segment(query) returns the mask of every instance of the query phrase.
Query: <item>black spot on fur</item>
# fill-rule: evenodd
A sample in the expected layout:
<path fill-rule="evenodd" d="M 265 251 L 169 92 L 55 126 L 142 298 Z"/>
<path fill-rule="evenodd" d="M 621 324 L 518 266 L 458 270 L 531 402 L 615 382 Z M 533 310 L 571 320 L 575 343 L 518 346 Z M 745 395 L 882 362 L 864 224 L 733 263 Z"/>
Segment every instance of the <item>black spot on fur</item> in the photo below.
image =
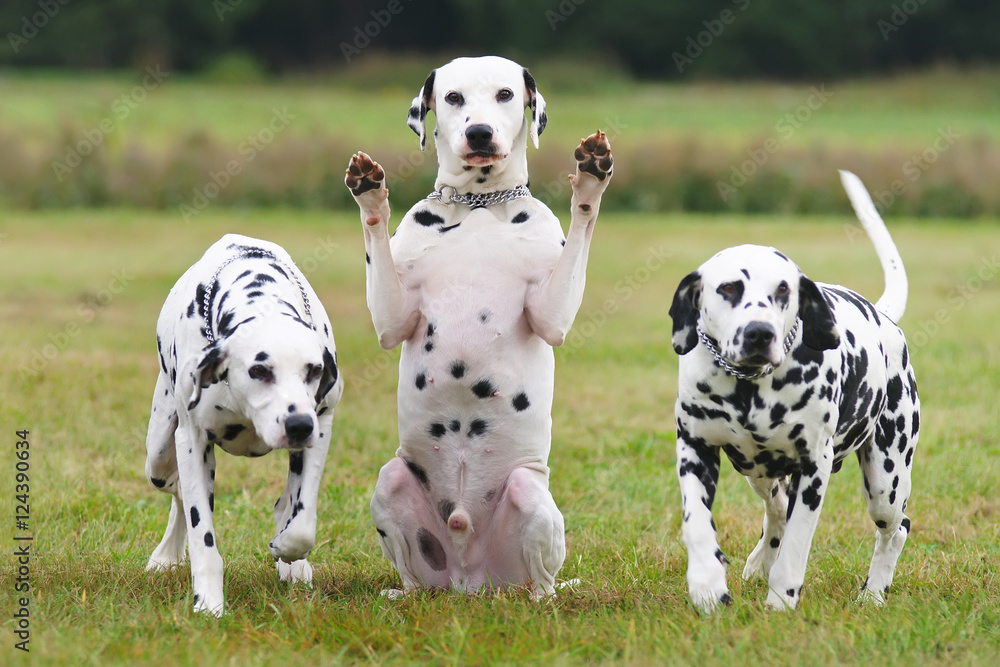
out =
<path fill-rule="evenodd" d="M 435 224 L 442 224 L 445 220 L 440 216 L 434 214 L 427 210 L 421 210 L 413 213 L 413 219 L 419 224 L 423 226 L 431 226 Z"/>
<path fill-rule="evenodd" d="M 415 384 L 418 390 L 423 390 L 426 385 L 426 375 L 423 373 L 416 375 Z"/>
<path fill-rule="evenodd" d="M 780 546 L 780 539 L 777 537 L 773 537 L 770 541 L 770 547 L 776 549 Z"/>
<path fill-rule="evenodd" d="M 459 379 L 463 377 L 465 373 L 466 369 L 464 362 L 460 361 L 455 361 L 452 365 L 450 369 L 451 374 L 457 379 Z"/>
<path fill-rule="evenodd" d="M 387 537 L 387 533 L 381 529 L 377 528 L 376 527 L 377 534 L 383 538 Z"/>
<path fill-rule="evenodd" d="M 233 440 L 246 429 L 245 425 L 236 423 L 238 424 L 230 424 L 226 426 L 223 436 L 223 439 L 229 441 Z"/>
<path fill-rule="evenodd" d="M 512 405 L 516 411 L 520 412 L 526 410 L 530 406 L 530 402 L 527 396 L 524 392 L 520 392 L 512 401 Z"/>
<path fill-rule="evenodd" d="M 512 218 L 511 222 L 517 224 L 523 223 L 528 220 L 530 216 L 527 212 L 523 211 L 516 215 Z"/>
<path fill-rule="evenodd" d="M 443 500 L 439 502 L 438 507 L 439 514 L 446 523 L 449 518 L 454 511 L 455 507 L 455 503 L 451 501 L 447 500 Z"/>
<path fill-rule="evenodd" d="M 268 360 L 269 359 L 269 355 L 265 352 L 261 351 L 255 357 L 255 361 L 259 362 L 263 362 Z"/>
<path fill-rule="evenodd" d="M 289 453 L 289 474 L 302 475 L 304 464 L 304 454 L 300 451 L 294 451 Z"/>
<path fill-rule="evenodd" d="M 192 528 L 198 526 L 200 522 L 200 515 L 196 507 L 190 507 L 190 516 L 191 524 Z"/>
<path fill-rule="evenodd" d="M 209 442 L 213 442 L 217 441 L 217 437 L 213 430 L 206 430 L 206 437 Z"/>
<path fill-rule="evenodd" d="M 417 538 L 420 552 L 425 561 L 434 571 L 443 571 L 446 567 L 446 555 L 440 541 L 432 534 L 424 528 L 420 528 L 417 532 Z"/>
<path fill-rule="evenodd" d="M 213 534 L 210 532 L 205 534 L 204 543 L 206 547 L 214 547 L 214 539 Z"/>
<path fill-rule="evenodd" d="M 277 283 L 276 279 L 268 274 L 264 273 L 258 273 L 253 281 L 245 286 L 245 289 L 250 289 L 259 288 L 268 283 Z"/>
<path fill-rule="evenodd" d="M 426 471 L 420 466 L 414 462 L 408 459 L 404 459 L 405 462 L 410 471 L 414 474 L 425 488 L 429 488 L 429 480 Z"/>
<path fill-rule="evenodd" d="M 429 427 L 428 431 L 431 436 L 435 438 L 440 438 L 446 434 L 447 430 L 444 424 L 437 422 L 433 422 Z"/>
<path fill-rule="evenodd" d="M 451 420 L 448 425 L 449 430 L 453 432 L 458 432 L 461 428 L 461 424 L 459 420 Z"/>
<path fill-rule="evenodd" d="M 473 393 L 480 399 L 484 399 L 493 395 L 496 390 L 496 388 L 490 380 L 486 379 L 483 379 L 473 385 L 472 389 Z"/>
<path fill-rule="evenodd" d="M 480 436 L 484 434 L 488 428 L 488 424 L 485 420 L 476 418 L 472 421 L 467 435 L 470 437 Z"/>

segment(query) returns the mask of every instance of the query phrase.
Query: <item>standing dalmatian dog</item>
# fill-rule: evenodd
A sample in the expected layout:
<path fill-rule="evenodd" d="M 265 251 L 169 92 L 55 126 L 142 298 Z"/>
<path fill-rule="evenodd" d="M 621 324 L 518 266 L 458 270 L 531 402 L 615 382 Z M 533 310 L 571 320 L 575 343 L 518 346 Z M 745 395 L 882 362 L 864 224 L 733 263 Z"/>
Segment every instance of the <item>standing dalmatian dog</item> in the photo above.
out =
<path fill-rule="evenodd" d="M 860 179 L 841 171 L 842 182 L 862 224 L 872 240 L 885 273 L 886 291 L 874 306 L 857 293 L 840 286 L 812 283 L 791 261 L 775 249 L 748 245 L 723 250 L 681 281 L 670 309 L 673 325 L 673 347 L 680 357 L 677 420 L 677 466 L 683 503 L 683 539 L 688 552 L 687 580 L 692 601 L 704 613 L 731 601 L 726 583 L 726 559 L 719 547 L 711 511 L 718 477 L 721 449 L 764 502 L 763 536 L 746 561 L 743 578 L 769 581 L 768 607 L 793 610 L 800 598 L 808 557 L 831 472 L 836 472 L 850 453 L 858 454 L 869 513 L 877 527 L 875 551 L 861 597 L 882 604 L 911 525 L 904 512 L 911 489 L 911 464 L 919 433 L 919 403 L 915 379 L 903 333 L 895 323 L 904 313 L 908 284 L 901 258 Z"/>
<path fill-rule="evenodd" d="M 334 411 L 344 387 L 336 363 L 336 349 L 328 318 L 317 296 L 287 253 L 274 243 L 231 234 L 218 241 L 178 280 L 166 299 L 156 327 L 160 366 L 147 435 L 146 475 L 154 487 L 173 495 L 166 533 L 147 564 L 148 571 L 168 568 L 182 562 L 187 545 L 191 563 L 195 610 L 221 615 L 224 609 L 223 566 L 214 529 L 215 446 L 232 455 L 258 457 L 277 449 L 289 450 L 289 476 L 274 509 L 277 533 L 268 546 L 282 580 L 311 582 L 312 568 L 305 558 L 315 543 L 317 498 L 329 444 Z"/>
<path fill-rule="evenodd" d="M 565 238 L 557 217 L 528 191 L 526 139 L 536 144 L 546 122 L 545 103 L 527 69 L 501 57 L 460 58 L 431 72 L 409 112 L 409 122 L 424 147 L 426 113 L 437 113 L 436 140 L 439 165 L 435 192 L 408 211 L 390 241 L 388 194 L 383 169 L 362 152 L 352 157 L 345 181 L 361 209 L 367 258 L 367 299 L 381 347 L 402 346 L 398 392 L 399 447 L 394 458 L 382 468 L 370 507 L 382 550 L 402 577 L 403 591 L 387 591 L 392 598 L 422 586 L 472 592 L 506 586 L 527 586 L 537 598 L 551 593 L 565 554 L 563 518 L 549 490 L 549 458 L 554 377 L 554 347 L 563 343 L 582 301 L 589 248 L 601 198 L 610 179 L 613 161 L 606 137 L 598 131 L 576 148 L 577 170 L 572 176 L 572 218 Z"/>

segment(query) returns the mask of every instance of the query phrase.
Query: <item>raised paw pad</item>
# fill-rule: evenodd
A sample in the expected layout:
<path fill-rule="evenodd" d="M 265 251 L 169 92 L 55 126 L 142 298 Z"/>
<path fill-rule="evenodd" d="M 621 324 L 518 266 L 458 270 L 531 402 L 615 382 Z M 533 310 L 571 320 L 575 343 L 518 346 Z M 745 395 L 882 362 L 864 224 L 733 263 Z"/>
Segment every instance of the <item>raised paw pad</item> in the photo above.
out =
<path fill-rule="evenodd" d="M 581 173 L 588 173 L 603 181 L 611 172 L 613 168 L 613 159 L 606 135 L 602 132 L 598 132 L 584 139 L 576 149 L 574 155 L 578 163 L 578 168 Z"/>
<path fill-rule="evenodd" d="M 351 157 L 345 177 L 345 183 L 355 197 L 369 191 L 381 187 L 385 177 L 385 173 L 382 167 L 362 151 Z"/>

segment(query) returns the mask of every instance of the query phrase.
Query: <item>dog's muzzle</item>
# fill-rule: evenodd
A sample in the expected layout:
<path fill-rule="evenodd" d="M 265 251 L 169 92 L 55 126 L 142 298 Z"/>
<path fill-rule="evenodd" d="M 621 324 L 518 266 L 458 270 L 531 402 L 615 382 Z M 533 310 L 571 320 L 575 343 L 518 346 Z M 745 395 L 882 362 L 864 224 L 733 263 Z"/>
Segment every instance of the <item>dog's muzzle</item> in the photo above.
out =
<path fill-rule="evenodd" d="M 466 139 L 469 147 L 472 152 L 470 156 L 477 157 L 492 157 L 495 153 L 495 147 L 492 146 L 493 134 L 493 130 L 489 125 L 483 124 L 476 124 L 468 127 L 465 132 Z"/>
<path fill-rule="evenodd" d="M 285 421 L 285 431 L 288 441 L 291 446 L 302 446 L 310 437 L 314 429 L 314 424 L 311 416 L 303 414 L 297 414 L 288 417 Z"/>

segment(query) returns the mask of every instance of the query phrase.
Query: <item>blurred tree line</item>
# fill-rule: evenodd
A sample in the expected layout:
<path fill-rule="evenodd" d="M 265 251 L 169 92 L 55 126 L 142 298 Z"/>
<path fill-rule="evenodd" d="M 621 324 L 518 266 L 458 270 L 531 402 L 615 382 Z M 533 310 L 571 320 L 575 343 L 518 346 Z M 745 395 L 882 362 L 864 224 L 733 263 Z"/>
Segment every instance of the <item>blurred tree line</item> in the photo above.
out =
<path fill-rule="evenodd" d="M 963 64 L 1000 60 L 1000 3 L 990 0 L 846 0 L 811 2 L 800 0 L 708 0 L 701 2 L 670 0 L 513 0 L 486 2 L 479 0 L 376 0 L 372 2 L 251 0 L 3 0 L 0 7 L 0 65 L 82 68 L 129 68 L 156 64 L 182 71 L 202 71 L 234 55 L 271 74 L 344 68 L 372 53 L 501 54 L 527 62 L 541 58 L 562 58 L 604 63 L 640 78 L 841 76 L 920 66 L 942 61 Z"/>

